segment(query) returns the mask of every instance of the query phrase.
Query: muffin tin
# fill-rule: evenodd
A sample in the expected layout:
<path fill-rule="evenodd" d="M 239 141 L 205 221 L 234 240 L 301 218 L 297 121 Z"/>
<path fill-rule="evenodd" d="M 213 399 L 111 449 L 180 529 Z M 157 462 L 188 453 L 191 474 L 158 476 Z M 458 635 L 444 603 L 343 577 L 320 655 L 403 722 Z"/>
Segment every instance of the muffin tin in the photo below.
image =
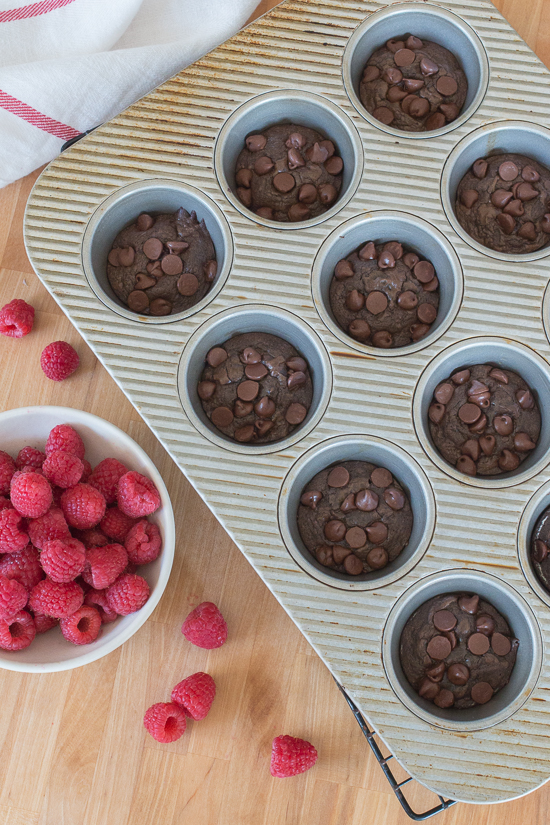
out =
<path fill-rule="evenodd" d="M 550 167 L 550 132 L 544 127 L 550 98 L 550 74 L 487 0 L 376 3 L 359 0 L 289 0 L 69 149 L 43 172 L 30 197 L 25 222 L 27 250 L 41 279 L 342 685 L 407 771 L 437 793 L 468 802 L 487 803 L 515 798 L 541 785 L 550 777 L 550 667 L 548 660 L 550 601 L 531 573 L 527 546 L 531 527 L 550 497 L 549 248 L 528 256 L 501 255 L 477 245 L 456 224 L 451 204 L 462 170 L 480 153 L 517 146 Z M 508 618 L 521 643 L 513 680 L 495 705 L 453 716 L 416 701 L 404 682 L 396 652 L 401 624 L 420 602 L 448 589 L 483 592 Z M 299 485 L 326 464 L 357 456 L 386 464 L 411 493 L 416 521 L 414 535 L 402 558 L 368 580 L 348 579 L 319 566 L 301 546 L 294 522 Z M 489 479 L 464 477 L 440 460 L 431 443 L 426 418 L 430 395 L 439 377 L 474 360 L 520 369 L 542 403 L 543 429 L 537 450 L 515 475 Z M 234 333 L 257 328 L 287 337 L 309 361 L 315 386 L 314 402 L 302 427 L 279 444 L 247 445 L 227 441 L 204 417 L 195 393 L 205 351 Z M 404 349 L 379 350 L 351 339 L 334 324 L 327 298 L 332 265 L 364 240 L 405 240 L 431 259 L 441 280 L 441 312 L 428 337 Z M 102 260 L 119 229 L 143 210 L 163 210 L 165 206 L 195 209 L 211 231 L 221 265 L 212 290 L 195 308 L 179 315 L 153 318 L 134 315 L 117 302 L 105 281 Z M 336 141 L 345 163 L 342 197 L 322 216 L 302 223 L 280 224 L 254 216 L 234 197 L 232 165 L 246 134 L 283 118 L 318 128 Z M 470 91 L 463 115 L 438 131 L 408 134 L 377 123 L 357 102 L 358 77 L 370 51 L 390 37 L 407 31 L 452 47 L 469 73 Z"/>

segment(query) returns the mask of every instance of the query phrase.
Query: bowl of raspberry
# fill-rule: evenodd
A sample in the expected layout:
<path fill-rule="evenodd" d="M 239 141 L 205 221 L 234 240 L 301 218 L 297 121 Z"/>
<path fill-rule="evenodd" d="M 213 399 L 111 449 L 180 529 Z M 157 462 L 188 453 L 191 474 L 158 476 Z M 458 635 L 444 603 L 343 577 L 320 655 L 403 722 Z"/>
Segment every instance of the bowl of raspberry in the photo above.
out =
<path fill-rule="evenodd" d="M 122 430 L 95 415 L 72 408 L 48 406 L 13 409 L 0 413 L 0 669 L 41 673 L 67 670 L 93 662 L 122 645 L 143 625 L 158 603 L 168 581 L 174 556 L 175 530 L 172 505 L 160 473 L 143 449 Z"/>

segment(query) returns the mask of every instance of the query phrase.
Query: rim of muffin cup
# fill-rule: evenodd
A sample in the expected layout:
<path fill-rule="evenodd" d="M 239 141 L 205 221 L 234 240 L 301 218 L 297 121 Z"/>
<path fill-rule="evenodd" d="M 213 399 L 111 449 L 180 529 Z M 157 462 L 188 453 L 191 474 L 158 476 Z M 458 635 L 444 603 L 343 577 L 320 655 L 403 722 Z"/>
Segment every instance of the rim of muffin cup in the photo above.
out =
<path fill-rule="evenodd" d="M 540 673 L 543 655 L 540 627 L 532 610 L 521 594 L 501 578 L 475 569 L 448 569 L 430 575 L 417 581 L 400 596 L 389 613 L 382 636 L 382 660 L 387 679 L 398 699 L 416 716 L 436 727 L 458 732 L 472 732 L 500 724 L 518 711 L 526 702 L 536 686 Z M 514 637 L 520 640 L 516 661 L 508 684 L 494 695 L 488 703 L 467 709 L 442 709 L 419 695 L 406 679 L 400 661 L 400 639 L 405 624 L 415 611 L 428 600 L 449 593 L 475 593 L 493 605 L 506 618 Z"/>
<path fill-rule="evenodd" d="M 282 451 L 305 437 L 321 421 L 329 402 L 332 390 L 332 368 L 326 348 L 317 334 L 303 319 L 281 308 L 250 304 L 231 307 L 216 314 L 203 323 L 192 335 L 185 346 L 179 362 L 177 383 L 181 404 L 189 420 L 200 433 L 211 442 L 224 449 L 242 454 L 255 455 Z M 313 398 L 304 422 L 293 430 L 286 438 L 273 442 L 265 442 L 257 444 L 240 443 L 226 436 L 211 423 L 203 408 L 197 391 L 197 387 L 206 364 L 206 355 L 213 346 L 220 346 L 231 337 L 248 332 L 262 332 L 277 336 L 292 344 L 307 362 L 313 384 Z"/>
<path fill-rule="evenodd" d="M 475 130 L 458 142 L 445 161 L 441 178 L 441 198 L 444 211 L 454 230 L 470 247 L 483 254 L 492 258 L 505 261 L 522 263 L 541 259 L 550 255 L 550 234 L 546 246 L 531 253 L 506 253 L 491 249 L 472 238 L 458 221 L 455 211 L 456 193 L 461 180 L 478 158 L 507 153 L 516 153 L 534 159 L 550 170 L 550 130 L 538 124 L 512 120 L 490 123 Z"/>
<path fill-rule="evenodd" d="M 351 434 L 344 436 L 336 436 L 312 447 L 295 462 L 284 479 L 278 499 L 278 518 L 280 533 L 288 552 L 301 569 L 316 580 L 333 588 L 351 591 L 361 591 L 377 589 L 390 584 L 405 575 L 421 560 L 428 548 L 435 528 L 436 508 L 433 491 L 426 475 L 418 463 L 401 448 L 389 441 L 373 435 Z M 388 469 L 408 495 L 413 515 L 413 526 L 409 542 L 396 559 L 380 570 L 358 576 L 351 576 L 323 566 L 306 547 L 298 531 L 297 517 L 301 494 L 304 488 L 318 472 L 332 465 L 349 460 L 366 461 Z"/>
<path fill-rule="evenodd" d="M 356 127 L 344 111 L 326 98 L 312 93 L 294 89 L 284 89 L 267 92 L 253 97 L 234 110 L 224 123 L 217 137 L 214 152 L 214 166 L 220 188 L 232 205 L 243 215 L 264 226 L 284 230 L 293 230 L 311 227 L 329 219 L 341 210 L 349 201 L 356 191 L 362 176 L 364 164 L 364 155 L 362 142 Z M 317 130 L 334 143 L 338 154 L 343 159 L 342 185 L 338 198 L 331 207 L 321 214 L 305 221 L 287 222 L 266 219 L 259 216 L 240 201 L 236 194 L 235 169 L 238 156 L 245 147 L 246 136 L 260 132 L 272 126 L 290 122 Z"/>
<path fill-rule="evenodd" d="M 485 48 L 478 35 L 463 19 L 447 9 L 434 5 L 423 3 L 405 2 L 382 8 L 372 14 L 357 27 L 351 36 L 344 51 L 342 65 L 343 82 L 350 101 L 361 116 L 379 130 L 401 138 L 422 139 L 438 137 L 458 128 L 474 114 L 484 99 L 489 84 L 489 62 Z M 362 104 L 359 91 L 363 70 L 370 56 L 390 39 L 409 32 L 422 39 L 437 43 L 452 52 L 459 61 L 468 81 L 468 92 L 461 114 L 453 121 L 438 129 L 421 132 L 411 132 L 386 125 L 377 120 Z"/>
<path fill-rule="evenodd" d="M 101 202 L 92 214 L 84 231 L 81 254 L 83 271 L 90 287 L 100 301 L 117 314 L 129 320 L 147 324 L 159 324 L 174 323 L 199 312 L 216 297 L 227 281 L 233 261 L 233 243 L 232 234 L 225 216 L 213 200 L 196 188 L 179 180 L 163 178 L 152 178 L 133 182 L 117 189 Z M 216 276 L 208 293 L 194 305 L 183 311 L 165 316 L 148 316 L 133 311 L 117 297 L 109 282 L 107 275 L 107 256 L 118 233 L 135 221 L 142 211 L 154 214 L 175 212 L 180 207 L 196 212 L 198 220 L 204 219 L 214 245 L 218 267 Z"/>
<path fill-rule="evenodd" d="M 541 471 L 550 462 L 550 419 L 547 413 L 550 408 L 550 366 L 539 354 L 525 345 L 513 340 L 495 337 L 473 337 L 456 343 L 441 351 L 425 368 L 416 386 L 413 399 L 413 422 L 418 439 L 427 456 L 447 475 L 462 483 L 472 486 L 489 489 L 505 488 L 521 484 Z M 428 410 L 437 386 L 457 371 L 479 364 L 489 364 L 502 369 L 508 369 L 519 374 L 529 386 L 537 402 L 541 416 L 541 429 L 537 445 L 515 471 L 489 476 L 468 476 L 446 461 L 435 447 L 429 429 Z"/>
<path fill-rule="evenodd" d="M 518 557 L 522 571 L 531 589 L 546 606 L 550 607 L 550 593 L 544 586 L 536 574 L 531 558 L 532 537 L 536 524 L 542 513 L 550 504 L 550 481 L 546 481 L 532 496 L 525 507 L 518 526 L 517 545 Z"/>
<path fill-rule="evenodd" d="M 438 229 L 426 221 L 413 215 L 397 211 L 379 211 L 352 218 L 337 227 L 325 240 L 318 251 L 313 264 L 311 285 L 314 304 L 323 322 L 340 341 L 361 352 L 384 357 L 393 357 L 411 354 L 430 345 L 447 331 L 456 318 L 462 302 L 464 286 L 462 267 L 459 259 L 452 245 Z M 350 254 L 368 240 L 378 244 L 396 240 L 433 263 L 440 284 L 438 313 L 429 333 L 418 341 L 402 347 L 383 348 L 360 342 L 342 329 L 336 320 L 330 304 L 329 293 L 336 263 Z"/>

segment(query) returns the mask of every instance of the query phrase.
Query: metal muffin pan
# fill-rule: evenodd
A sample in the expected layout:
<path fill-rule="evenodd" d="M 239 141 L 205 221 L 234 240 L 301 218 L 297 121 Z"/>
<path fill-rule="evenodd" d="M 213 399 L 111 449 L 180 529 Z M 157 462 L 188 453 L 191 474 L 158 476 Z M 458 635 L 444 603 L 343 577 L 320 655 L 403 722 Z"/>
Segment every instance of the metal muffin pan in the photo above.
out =
<path fill-rule="evenodd" d="M 455 476 L 432 455 L 423 417 L 435 369 L 450 366 L 449 353 L 459 360 L 484 337 L 498 343 L 477 349 L 481 361 L 505 358 L 528 372 L 525 378 L 546 404 L 550 354 L 543 300 L 550 273 L 543 257 L 495 260 L 489 250 L 477 249 L 457 231 L 440 197 L 454 147 L 498 123 L 504 140 L 507 125 L 528 118 L 533 130 L 543 130 L 550 99 L 550 74 L 487 0 L 445 0 L 444 4 L 364 2 L 360 0 L 289 0 L 74 146 L 45 170 L 31 194 L 25 220 L 27 249 L 37 273 L 344 688 L 409 773 L 440 794 L 469 802 L 486 803 L 515 798 L 541 785 L 550 777 L 550 665 L 547 660 L 550 610 L 522 569 L 517 547 L 519 522 L 533 497 L 550 481 L 547 423 L 536 456 L 513 477 L 473 484 L 471 479 Z M 539 625 L 543 641 L 539 676 L 534 640 L 530 674 L 520 698 L 512 687 L 484 730 L 450 731 L 435 716 L 425 717 L 383 666 L 382 636 L 408 590 L 447 570 L 471 571 L 503 580 L 503 608 L 528 655 Z M 220 290 L 184 316 L 150 324 L 99 297 L 83 273 L 83 239 L 95 213 L 133 184 L 138 190 L 153 179 L 192 188 L 204 204 L 214 204 L 227 222 L 234 252 L 229 275 Z M 400 571 L 385 571 L 375 588 L 350 587 L 309 563 L 299 546 L 290 520 L 300 470 L 316 470 L 315 460 L 339 459 L 328 447 L 357 438 L 370 455 L 385 456 L 402 482 L 419 497 L 414 516 L 426 529 Z M 448 265 L 441 324 L 418 348 L 378 352 L 340 335 L 322 312 L 330 255 L 350 239 L 351 227 L 398 211 L 404 222 L 394 228 L 419 227 L 414 242 L 432 244 L 436 267 Z M 343 79 L 354 34 L 379 11 L 403 34 L 404 10 L 428 15 L 431 27 L 420 30 L 446 43 L 449 18 L 462 30 L 479 58 L 479 82 L 466 119 L 439 133 L 390 133 L 354 107 Z M 249 446 L 230 443 L 209 427 L 193 394 L 201 359 L 211 342 L 260 325 L 291 340 L 311 362 L 317 400 L 303 426 L 279 445 Z M 259 219 L 234 199 L 230 166 L 243 136 L 275 119 L 299 119 L 300 113 L 350 153 L 342 197 L 320 218 L 289 226 Z"/>

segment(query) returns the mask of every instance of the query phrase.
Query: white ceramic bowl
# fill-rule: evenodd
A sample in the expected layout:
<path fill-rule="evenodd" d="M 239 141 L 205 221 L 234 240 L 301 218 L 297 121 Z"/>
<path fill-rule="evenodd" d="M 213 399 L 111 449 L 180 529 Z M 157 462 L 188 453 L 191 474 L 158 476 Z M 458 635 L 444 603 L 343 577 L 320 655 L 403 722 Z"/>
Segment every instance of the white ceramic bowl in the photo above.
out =
<path fill-rule="evenodd" d="M 152 461 L 138 444 L 119 428 L 95 415 L 72 408 L 49 406 L 36 406 L 10 410 L 0 413 L 0 448 L 15 458 L 19 450 L 28 444 L 43 451 L 49 431 L 58 424 L 70 424 L 84 440 L 87 458 L 93 467 L 103 458 L 114 457 L 130 469 L 138 471 L 153 481 L 161 495 L 161 508 L 149 518 L 159 526 L 163 543 L 161 554 L 156 561 L 138 568 L 138 572 L 147 580 L 151 590 L 149 599 L 141 610 L 103 626 L 97 641 L 87 645 L 75 645 L 64 639 L 58 626 L 44 634 L 38 634 L 30 646 L 20 651 L 13 652 L 0 649 L 0 668 L 16 671 L 39 673 L 65 671 L 93 662 L 114 650 L 127 640 L 143 625 L 158 603 L 167 584 L 173 561 L 175 541 L 175 528 L 172 508 L 168 493 L 161 476 Z"/>

